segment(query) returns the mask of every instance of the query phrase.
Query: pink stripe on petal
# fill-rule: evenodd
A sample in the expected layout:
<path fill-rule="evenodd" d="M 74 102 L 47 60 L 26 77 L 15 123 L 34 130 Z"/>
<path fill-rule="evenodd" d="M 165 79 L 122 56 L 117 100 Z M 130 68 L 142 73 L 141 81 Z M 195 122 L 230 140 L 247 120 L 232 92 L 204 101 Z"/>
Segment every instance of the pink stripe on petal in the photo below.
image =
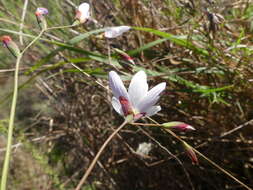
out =
<path fill-rule="evenodd" d="M 128 100 L 129 99 L 124 98 L 126 97 L 120 96 L 119 99 L 122 109 L 123 112 L 125 116 L 127 116 L 131 114 L 133 114 L 133 110 L 131 104 Z"/>

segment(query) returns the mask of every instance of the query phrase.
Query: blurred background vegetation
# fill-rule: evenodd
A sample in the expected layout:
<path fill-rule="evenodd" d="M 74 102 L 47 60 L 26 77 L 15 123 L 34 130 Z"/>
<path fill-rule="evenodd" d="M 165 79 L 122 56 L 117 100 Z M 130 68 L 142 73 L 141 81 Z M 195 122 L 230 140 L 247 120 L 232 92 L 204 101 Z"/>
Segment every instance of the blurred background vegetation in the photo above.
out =
<path fill-rule="evenodd" d="M 116 70 L 125 77 L 125 84 L 129 82 L 130 76 L 142 68 L 148 73 L 149 84 L 153 86 L 162 81 L 167 81 L 167 88 L 160 102 L 163 110 L 153 118 L 161 123 L 171 121 L 183 121 L 195 127 L 197 131 L 186 133 L 182 132 L 178 133 L 181 137 L 217 163 L 246 184 L 253 187 L 253 139 L 252 135 L 253 113 L 253 0 L 198 0 L 110 0 L 86 1 L 92 5 L 92 14 L 101 26 L 90 23 L 73 28 L 48 31 L 43 35 L 43 40 L 37 42 L 27 51 L 22 60 L 19 83 L 20 87 L 15 125 L 13 156 L 9 180 L 9 189 L 14 190 L 60 190 L 73 189 L 77 184 L 103 142 L 124 119 L 114 112 L 110 103 L 111 94 L 95 82 L 96 80 L 108 87 L 107 73 L 111 70 Z M 200 165 L 193 165 L 178 142 L 160 129 L 143 127 L 137 128 L 128 126 L 109 145 L 88 179 L 89 183 L 83 189 L 159 190 L 168 189 L 243 189 L 238 184 L 200 158 Z M 40 31 L 34 13 L 37 7 L 46 7 L 49 11 L 47 18 L 49 27 L 73 24 L 76 6 L 85 1 L 73 0 L 31 0 L 25 1 L 9 0 L 0 0 L 0 35 L 10 35 L 22 50 Z M 15 60 L 5 47 L 0 49 L 0 81 L 1 85 L 0 98 L 0 161 L 2 165 L 11 98 Z M 150 28 L 146 29 L 136 28 L 116 39 L 106 40 L 96 35 L 86 35 L 89 30 L 94 32 L 102 26 L 118 26 L 124 25 Z M 127 52 L 134 58 L 136 65 L 128 65 L 111 47 L 116 47 Z M 151 150 L 148 155 L 143 156 L 136 153 L 140 143 L 151 143 Z M 162 146 L 169 150 L 182 161 L 182 165 L 164 150 Z M 73 67 L 73 63 L 80 67 L 88 76 Z M 110 47 L 112 58 L 111 64 L 108 57 L 108 47 Z M 24 23 L 23 34 L 19 33 L 21 23 Z M 22 22 L 22 13 L 26 14 Z M 27 8 L 23 8 L 26 1 Z"/>

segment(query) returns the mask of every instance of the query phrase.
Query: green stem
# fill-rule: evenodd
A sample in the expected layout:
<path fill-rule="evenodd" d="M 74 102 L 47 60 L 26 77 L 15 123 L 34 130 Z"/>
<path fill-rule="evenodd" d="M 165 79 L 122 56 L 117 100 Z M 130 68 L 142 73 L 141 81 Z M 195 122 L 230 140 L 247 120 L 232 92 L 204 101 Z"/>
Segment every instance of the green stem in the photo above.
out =
<path fill-rule="evenodd" d="M 77 25 L 68 25 L 64 26 L 59 26 L 47 28 L 47 30 L 55 30 L 59 29 L 72 28 L 76 26 L 79 26 Z"/>
<path fill-rule="evenodd" d="M 8 136 L 6 150 L 4 162 L 2 174 L 1 183 L 1 190 L 6 190 L 7 181 L 9 166 L 10 159 L 11 153 L 12 140 L 14 124 L 14 120 L 15 114 L 16 106 L 18 91 L 18 79 L 19 67 L 22 56 L 22 54 L 20 54 L 17 58 L 16 62 L 16 66 L 14 80 L 14 87 L 12 103 L 11 108 L 10 114 L 10 118 L 8 130 Z"/>
<path fill-rule="evenodd" d="M 42 30 L 37 37 L 32 40 L 17 57 L 16 64 L 14 79 L 14 86 L 12 102 L 10 114 L 10 119 L 8 128 L 8 132 L 7 141 L 6 150 L 3 168 L 2 172 L 1 185 L 1 190 L 6 190 L 7 182 L 9 167 L 10 160 L 11 156 L 11 151 L 13 135 L 14 123 L 16 107 L 18 92 L 18 81 L 19 71 L 19 67 L 22 57 L 26 50 L 34 44 L 42 35 L 45 31 L 46 30 Z"/>
<path fill-rule="evenodd" d="M 46 30 L 41 30 L 41 31 L 38 36 L 33 39 L 24 49 L 21 53 L 21 58 L 22 56 L 28 48 L 32 46 L 39 38 L 40 40 L 40 38 Z"/>

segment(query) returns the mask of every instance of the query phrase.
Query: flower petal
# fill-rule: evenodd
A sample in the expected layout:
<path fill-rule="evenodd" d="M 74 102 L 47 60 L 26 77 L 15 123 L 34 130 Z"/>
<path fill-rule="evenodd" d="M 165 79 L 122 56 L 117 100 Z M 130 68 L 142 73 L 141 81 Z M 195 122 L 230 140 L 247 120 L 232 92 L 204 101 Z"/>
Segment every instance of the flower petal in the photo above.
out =
<path fill-rule="evenodd" d="M 123 33 L 128 31 L 128 29 L 129 31 L 131 27 L 127 26 L 119 26 L 117 27 L 110 27 L 106 29 L 104 34 L 106 38 L 115 38 L 123 34 Z"/>
<path fill-rule="evenodd" d="M 115 96 L 118 100 L 120 96 L 122 96 L 128 99 L 129 101 L 129 97 L 126 89 L 121 79 L 118 74 L 114 71 L 110 71 L 109 74 L 109 85 L 112 91 L 114 96 Z"/>
<path fill-rule="evenodd" d="M 48 9 L 42 7 L 38 7 L 40 8 L 37 8 L 35 14 L 38 15 L 47 15 L 48 13 Z"/>
<path fill-rule="evenodd" d="M 156 104 L 160 97 L 160 94 L 165 90 L 166 84 L 164 81 L 163 83 L 161 83 L 152 88 L 147 94 L 146 97 L 145 97 L 141 100 L 137 106 L 137 108 L 139 111 L 140 112 L 147 112 L 148 109 Z"/>
<path fill-rule="evenodd" d="M 131 104 L 132 102 L 133 107 L 136 107 L 142 98 L 146 96 L 148 91 L 147 77 L 145 72 L 144 71 L 140 71 L 134 75 L 130 83 L 129 87 L 128 92 L 130 98 Z"/>
<path fill-rule="evenodd" d="M 161 110 L 161 107 L 159 106 L 154 106 L 150 107 L 146 112 L 146 115 L 144 116 L 150 116 L 154 115 Z"/>
<path fill-rule="evenodd" d="M 116 112 L 123 116 L 124 115 L 123 112 L 122 107 L 119 101 L 116 97 L 113 97 L 111 102 L 113 107 Z"/>
<path fill-rule="evenodd" d="M 83 4 L 79 5 L 77 13 L 77 16 L 81 23 L 85 22 L 89 17 L 90 19 L 90 5 L 87 3 L 81 3 Z"/>

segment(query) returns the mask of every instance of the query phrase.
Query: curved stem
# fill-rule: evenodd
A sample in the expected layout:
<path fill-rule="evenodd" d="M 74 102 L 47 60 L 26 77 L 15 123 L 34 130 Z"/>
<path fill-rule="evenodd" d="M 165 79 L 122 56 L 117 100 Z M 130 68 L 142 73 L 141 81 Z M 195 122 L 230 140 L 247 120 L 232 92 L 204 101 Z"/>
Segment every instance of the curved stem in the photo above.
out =
<path fill-rule="evenodd" d="M 11 108 L 10 115 L 10 119 L 8 129 L 8 136 L 6 150 L 4 162 L 2 173 L 1 184 L 1 190 L 5 190 L 6 188 L 8 174 L 10 157 L 11 155 L 12 137 L 13 135 L 14 121 L 16 106 L 18 91 L 18 77 L 19 67 L 22 56 L 22 54 L 20 54 L 17 58 L 16 62 L 16 66 L 14 80 L 14 87 L 12 103 Z"/>
<path fill-rule="evenodd" d="M 23 50 L 21 53 L 21 58 L 22 56 L 28 48 L 32 46 L 43 34 L 46 30 L 41 30 L 41 31 L 38 36 L 31 41 Z"/>
<path fill-rule="evenodd" d="M 213 161 L 211 160 L 207 157 L 201 153 L 193 147 L 187 143 L 172 131 L 170 129 L 162 128 L 164 129 L 174 137 L 180 141 L 181 143 L 185 143 L 196 153 L 201 157 L 205 159 L 207 161 L 212 165 L 222 172 L 235 181 L 241 185 L 245 188 L 249 190 L 252 190 L 252 188 L 251 188 L 235 177 L 227 171 L 221 167 Z M 160 124 L 154 120 L 149 117 L 148 117 L 151 121 L 155 123 L 156 126 L 159 126 Z M 145 125 L 148 126 L 155 126 L 152 124 L 148 124 L 150 125 Z"/>
<path fill-rule="evenodd" d="M 92 162 L 89 166 L 84 175 L 75 189 L 76 190 L 80 190 L 82 186 L 85 182 L 87 178 L 91 172 L 95 165 L 97 161 L 108 144 L 117 133 L 129 122 L 126 120 L 111 134 L 103 144 L 97 153 Z"/>

